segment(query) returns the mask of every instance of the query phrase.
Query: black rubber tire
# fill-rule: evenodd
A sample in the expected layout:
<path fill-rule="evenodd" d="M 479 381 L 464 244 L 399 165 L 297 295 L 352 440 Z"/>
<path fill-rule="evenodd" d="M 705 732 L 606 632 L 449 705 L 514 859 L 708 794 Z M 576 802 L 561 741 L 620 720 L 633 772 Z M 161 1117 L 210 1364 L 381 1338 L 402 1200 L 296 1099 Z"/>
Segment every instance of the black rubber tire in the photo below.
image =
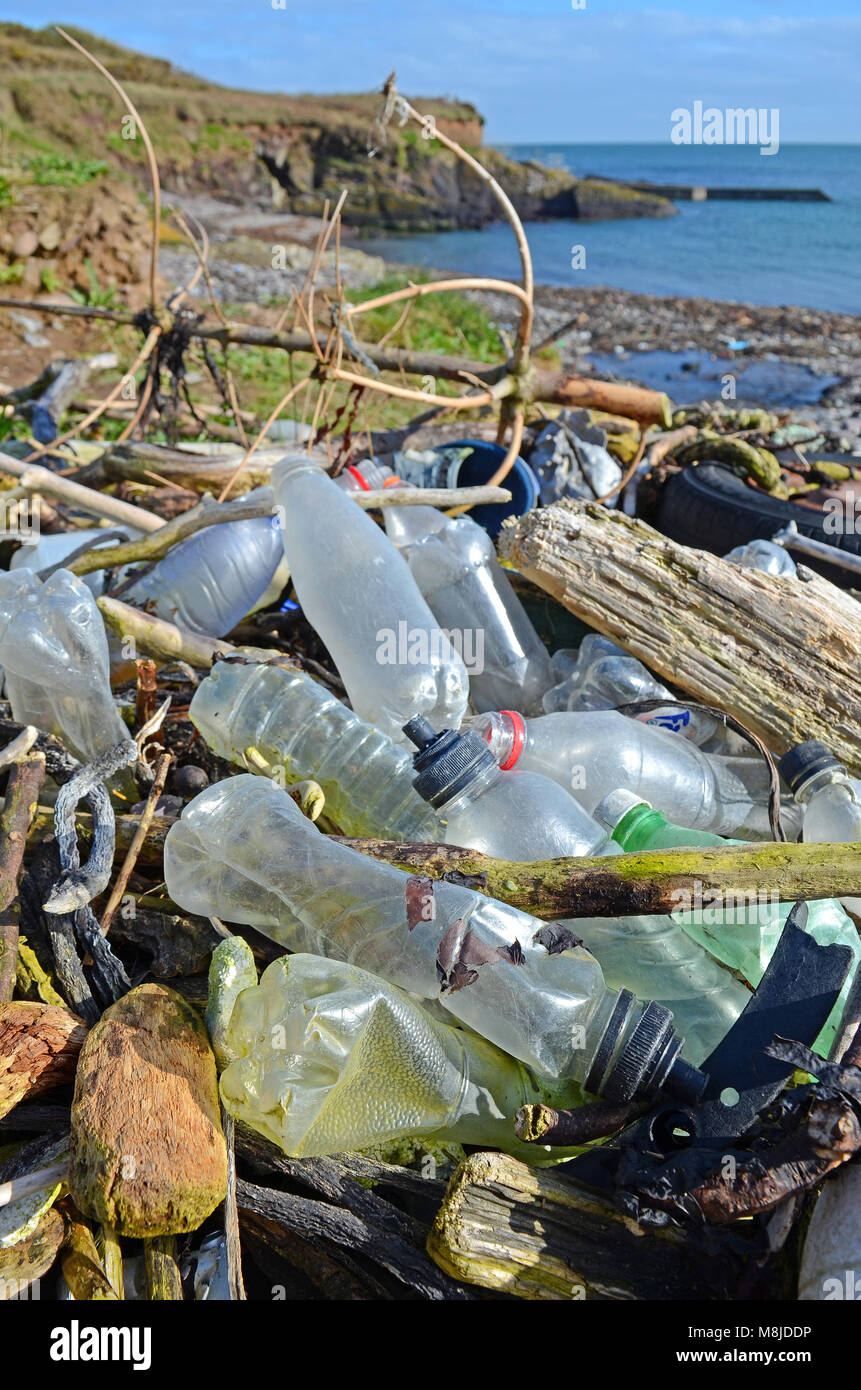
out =
<path fill-rule="evenodd" d="M 767 539 L 790 521 L 795 521 L 800 534 L 856 555 L 861 555 L 861 533 L 835 535 L 825 530 L 826 513 L 756 492 L 724 464 L 704 462 L 685 469 L 667 482 L 661 490 L 655 521 L 656 528 L 670 538 L 688 546 L 721 555 L 754 539 Z M 841 587 L 861 589 L 861 575 L 798 552 L 790 552 L 796 561 L 809 567 Z"/>

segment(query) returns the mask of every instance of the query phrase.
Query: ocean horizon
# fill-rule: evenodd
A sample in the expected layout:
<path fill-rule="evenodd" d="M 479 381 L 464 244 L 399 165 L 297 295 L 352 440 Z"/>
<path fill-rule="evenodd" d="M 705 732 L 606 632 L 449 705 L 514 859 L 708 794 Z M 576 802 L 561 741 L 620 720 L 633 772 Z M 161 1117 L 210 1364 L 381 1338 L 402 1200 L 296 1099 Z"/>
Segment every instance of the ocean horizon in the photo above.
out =
<path fill-rule="evenodd" d="M 781 144 L 775 155 L 761 155 L 755 146 L 680 146 L 669 143 L 548 143 L 496 145 L 513 158 L 538 161 L 583 176 L 592 174 L 625 180 L 713 186 L 819 188 L 833 201 L 822 203 L 708 201 L 700 203 L 679 202 L 677 216 L 590 222 L 564 219 L 526 224 L 537 283 L 562 286 L 599 285 L 662 296 L 692 296 L 765 305 L 789 305 L 861 314 L 861 144 Z M 393 261 L 466 273 L 519 278 L 519 260 L 511 231 L 503 222 L 480 230 L 376 237 L 361 244 Z"/>

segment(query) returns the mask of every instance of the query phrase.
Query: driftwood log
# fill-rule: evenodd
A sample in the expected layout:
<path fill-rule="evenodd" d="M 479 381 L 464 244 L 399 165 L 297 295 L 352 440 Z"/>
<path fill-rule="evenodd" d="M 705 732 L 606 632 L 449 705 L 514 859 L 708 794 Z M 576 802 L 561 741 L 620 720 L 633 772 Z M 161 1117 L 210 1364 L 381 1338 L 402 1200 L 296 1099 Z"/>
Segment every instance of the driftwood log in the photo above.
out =
<path fill-rule="evenodd" d="M 739 568 L 711 554 L 676 544 L 643 522 L 591 503 L 567 502 L 535 510 L 502 528 L 499 556 L 554 597 L 580 619 L 615 640 L 663 678 L 697 700 L 733 713 L 780 754 L 804 739 L 821 738 L 852 771 L 861 773 L 861 607 L 850 595 L 818 576 L 802 579 L 779 578 Z"/>
<path fill-rule="evenodd" d="M 25 1097 L 34 1098 L 56 1086 L 73 1080 L 78 1058 L 87 1030 L 83 1021 L 64 1008 L 40 1003 L 17 1000 L 0 1006 L 0 1118 Z"/>
<path fill-rule="evenodd" d="M 525 1165 L 502 1153 L 476 1153 L 460 1166 L 451 1181 L 428 1239 L 428 1251 L 440 1267 L 454 1278 L 530 1300 L 704 1300 L 730 1297 L 741 1273 L 742 1257 L 737 1246 L 701 1229 L 692 1232 L 673 1225 L 646 1229 L 601 1197 L 588 1192 L 561 1175 Z"/>
<path fill-rule="evenodd" d="M 73 1105 L 69 1187 L 75 1203 L 84 1215 L 107 1223 L 120 1235 L 151 1237 L 194 1231 L 224 1198 L 227 1187 L 227 1153 L 220 1118 L 215 1063 L 203 1025 L 180 995 L 160 984 L 146 984 L 135 988 L 107 1010 L 86 1039 L 78 1065 Z"/>

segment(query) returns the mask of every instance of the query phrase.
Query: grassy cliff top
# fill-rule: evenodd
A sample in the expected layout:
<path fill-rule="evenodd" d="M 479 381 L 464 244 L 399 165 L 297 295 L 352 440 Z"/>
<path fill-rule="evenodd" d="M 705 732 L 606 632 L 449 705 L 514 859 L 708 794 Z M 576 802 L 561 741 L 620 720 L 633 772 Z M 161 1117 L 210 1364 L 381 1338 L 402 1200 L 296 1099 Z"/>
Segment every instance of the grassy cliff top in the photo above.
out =
<path fill-rule="evenodd" d="M 215 145 L 230 130 L 297 126 L 334 127 L 372 121 L 381 102 L 378 94 L 315 95 L 264 93 L 223 87 L 177 69 L 169 61 L 141 54 L 69 25 L 68 32 L 86 46 L 125 87 L 155 136 L 169 145 L 202 137 Z M 105 154 L 104 122 L 112 123 L 118 137 L 123 108 L 116 95 L 98 72 L 51 28 L 36 30 L 4 21 L 0 25 L 0 118 L 10 153 L 34 151 L 82 155 Z M 415 96 L 418 107 L 440 120 L 481 125 L 482 119 L 473 106 L 459 101 Z"/>

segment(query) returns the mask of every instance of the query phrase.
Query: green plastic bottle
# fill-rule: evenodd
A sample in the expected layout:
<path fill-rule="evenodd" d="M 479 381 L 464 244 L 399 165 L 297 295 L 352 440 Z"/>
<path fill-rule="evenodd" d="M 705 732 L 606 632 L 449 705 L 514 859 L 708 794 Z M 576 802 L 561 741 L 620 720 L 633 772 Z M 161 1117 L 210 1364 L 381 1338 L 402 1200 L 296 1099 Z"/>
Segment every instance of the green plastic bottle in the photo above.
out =
<path fill-rule="evenodd" d="M 752 987 L 758 984 L 770 960 L 793 904 L 779 901 L 776 894 L 741 895 L 731 909 L 708 893 L 698 897 L 679 891 L 679 907 L 671 915 L 713 957 L 740 974 Z M 626 853 L 718 846 L 747 843 L 700 830 L 691 830 L 674 824 L 631 791 L 619 790 L 610 793 L 592 814 Z M 861 943 L 854 925 L 835 899 L 809 901 L 806 929 L 821 946 L 837 942 L 850 947 L 856 960 L 838 1000 L 816 1043 L 819 1051 L 827 1053 L 836 1034 L 861 954 Z"/>

